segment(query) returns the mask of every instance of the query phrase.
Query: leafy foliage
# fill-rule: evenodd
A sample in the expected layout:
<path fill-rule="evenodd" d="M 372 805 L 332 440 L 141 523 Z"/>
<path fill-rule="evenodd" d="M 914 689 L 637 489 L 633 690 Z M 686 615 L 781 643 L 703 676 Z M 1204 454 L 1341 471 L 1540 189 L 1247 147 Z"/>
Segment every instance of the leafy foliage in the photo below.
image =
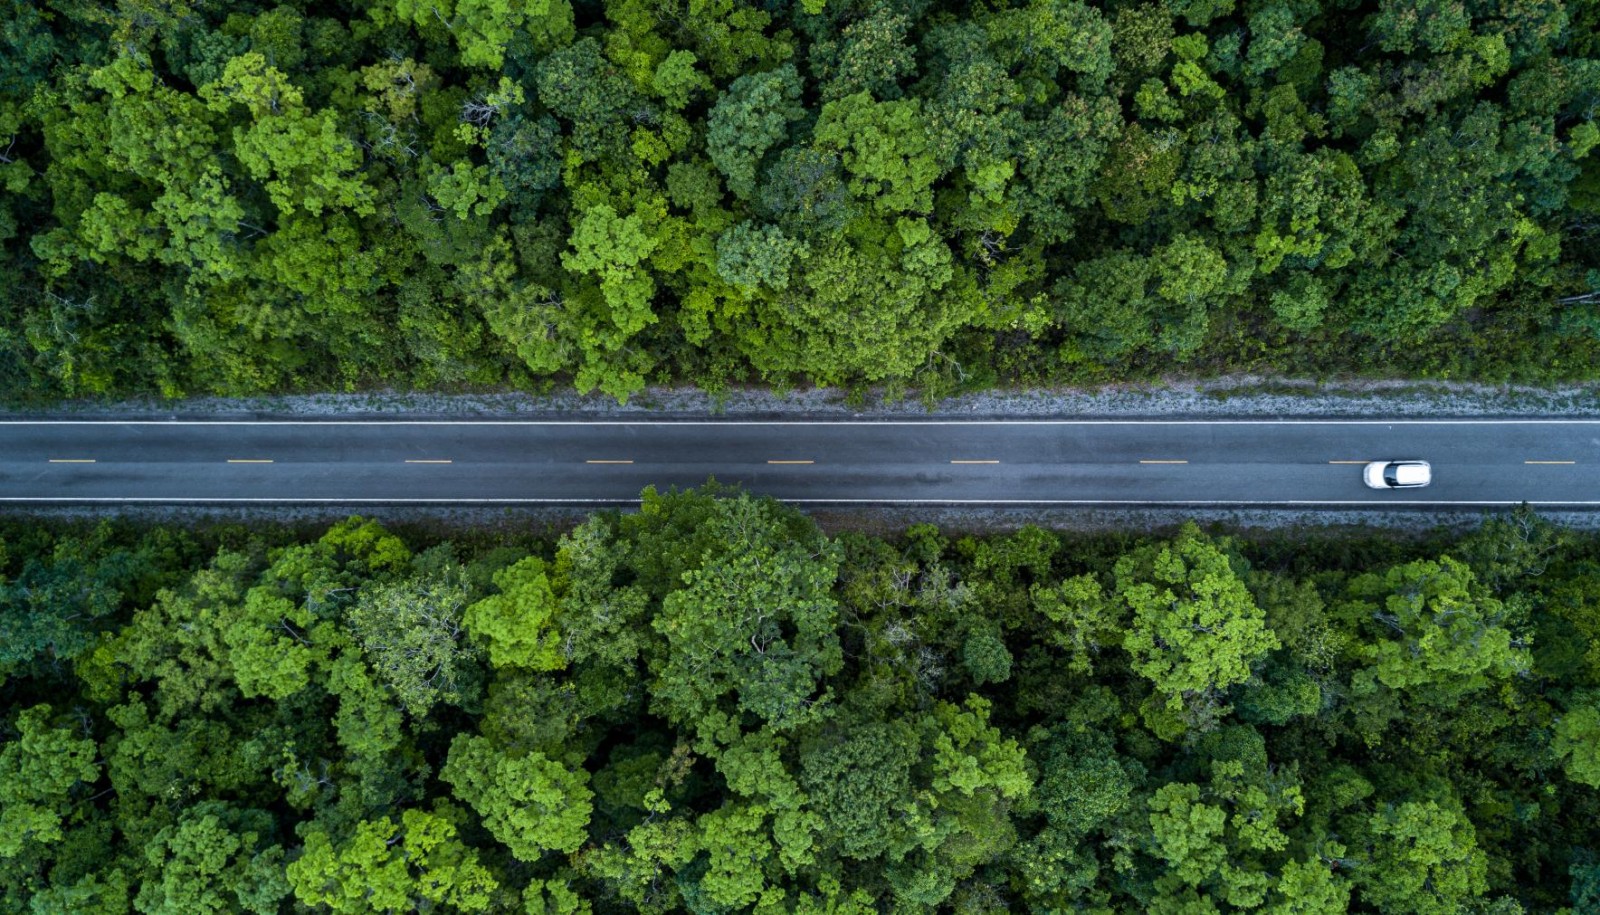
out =
<path fill-rule="evenodd" d="M 651 381 L 882 384 L 893 391 L 1139 378 L 1169 371 L 1361 372 L 1502 380 L 1592 379 L 1600 362 L 1600 136 L 1595 7 L 1567 0 L 1485 3 L 1145 0 L 1097 6 L 1076 0 L 739 2 L 731 0 L 353 0 L 345 4 L 7 1 L 0 16 L 0 274 L 0 399 L 355 389 L 363 386 L 512 388 L 555 382 L 626 399 Z"/>
<path fill-rule="evenodd" d="M 450 569 L 441 574 L 410 581 L 382 583 L 365 589 L 347 616 L 348 623 L 374 670 L 391 687 L 402 706 L 414 714 L 424 714 L 436 701 L 459 702 L 462 698 L 462 670 L 468 649 L 463 645 L 462 614 L 469 594 L 466 584 Z"/>
<path fill-rule="evenodd" d="M 1252 664 L 1280 644 L 1266 627 L 1264 615 L 1241 580 L 1233 572 L 1226 556 L 1191 523 L 1185 526 L 1172 545 L 1126 556 L 1116 564 L 1117 595 L 1132 611 L 1133 623 L 1122 643 L 1133 659 L 1133 670 L 1151 681 L 1158 693 L 1164 695 L 1167 709 L 1177 710 L 1250 678 Z"/>
<path fill-rule="evenodd" d="M 1085 911 L 1332 913 L 1586 912 L 1599 897 L 1600 671 L 1592 656 L 1600 540 L 1519 511 L 1471 531 L 1398 542 L 1361 534 L 1221 534 L 1187 524 L 1165 536 L 1042 531 L 953 539 L 924 524 L 888 540 L 856 532 L 827 536 L 795 509 L 711 485 L 699 491 L 645 493 L 638 513 L 599 512 L 550 542 L 517 530 L 467 531 L 444 543 L 355 517 L 319 531 L 217 524 L 182 533 L 148 523 L 0 521 L 0 592 L 20 631 L 45 633 L 13 649 L 0 726 L 0 910 L 23 912 L 479 913 Z"/>

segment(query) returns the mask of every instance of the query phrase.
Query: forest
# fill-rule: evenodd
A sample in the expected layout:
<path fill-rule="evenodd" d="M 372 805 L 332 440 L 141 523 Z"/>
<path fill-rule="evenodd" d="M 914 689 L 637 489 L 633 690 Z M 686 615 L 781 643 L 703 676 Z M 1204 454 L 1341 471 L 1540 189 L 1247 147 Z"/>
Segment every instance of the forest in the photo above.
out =
<path fill-rule="evenodd" d="M 16 401 L 137 394 L 165 396 L 357 389 L 481 390 L 569 385 L 623 399 L 650 383 L 870 386 L 930 392 L 1246 370 L 1546 381 L 1600 376 L 1600 3 L 1590 0 L 572 0 L 0 0 L 0 398 Z"/>
<path fill-rule="evenodd" d="M 945 912 L 1503 915 L 1600 912 L 1600 537 L 1558 527 L 1526 510 L 1487 518 L 1473 530 L 1402 539 L 1325 531 L 1234 534 L 1187 525 L 1159 534 L 1064 534 L 1029 526 L 1008 534 L 955 535 L 921 523 L 890 537 L 822 532 L 802 513 L 773 501 L 714 487 L 645 495 L 639 512 L 599 511 L 559 535 L 516 525 L 432 534 L 354 517 L 317 528 L 217 522 L 186 528 L 125 521 L 0 522 L 0 910 L 38 915 L 245 913 L 747 913 L 797 915 Z"/>

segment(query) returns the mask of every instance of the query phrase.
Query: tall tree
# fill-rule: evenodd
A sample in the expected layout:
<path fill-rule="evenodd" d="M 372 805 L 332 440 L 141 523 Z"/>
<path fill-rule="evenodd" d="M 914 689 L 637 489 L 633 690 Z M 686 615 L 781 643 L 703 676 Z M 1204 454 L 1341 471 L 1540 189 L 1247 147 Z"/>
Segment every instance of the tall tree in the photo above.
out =
<path fill-rule="evenodd" d="M 1132 669 L 1150 681 L 1167 712 L 1189 712 L 1204 721 L 1217 712 L 1211 705 L 1219 701 L 1223 690 L 1250 677 L 1253 665 L 1281 644 L 1265 623 L 1264 615 L 1220 548 L 1191 522 L 1185 524 L 1171 544 L 1146 548 L 1118 561 L 1115 572 L 1117 597 L 1133 612 L 1132 624 L 1122 643 L 1132 658 Z"/>

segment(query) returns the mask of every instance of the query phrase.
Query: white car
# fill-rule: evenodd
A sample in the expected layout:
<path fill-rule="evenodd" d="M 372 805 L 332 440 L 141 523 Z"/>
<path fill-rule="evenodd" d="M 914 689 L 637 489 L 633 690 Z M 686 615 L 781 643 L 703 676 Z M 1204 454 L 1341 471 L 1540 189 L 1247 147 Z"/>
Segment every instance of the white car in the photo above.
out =
<path fill-rule="evenodd" d="M 1404 460 L 1400 461 L 1379 461 L 1368 463 L 1364 469 L 1364 481 L 1370 488 L 1383 490 L 1399 488 L 1411 488 L 1427 486 L 1431 481 L 1431 467 L 1428 462 L 1417 460 Z"/>

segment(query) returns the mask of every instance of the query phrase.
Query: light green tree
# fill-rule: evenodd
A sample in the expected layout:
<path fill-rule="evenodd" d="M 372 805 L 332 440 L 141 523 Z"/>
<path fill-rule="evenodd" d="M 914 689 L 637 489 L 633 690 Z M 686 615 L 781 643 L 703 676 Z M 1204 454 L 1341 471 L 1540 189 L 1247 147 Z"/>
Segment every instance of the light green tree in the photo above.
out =
<path fill-rule="evenodd" d="M 298 900 L 305 905 L 321 907 L 338 915 L 382 915 L 418 911 L 430 906 L 447 906 L 451 911 L 474 912 L 489 911 L 499 884 L 478 859 L 477 853 L 456 838 L 461 812 L 443 804 L 436 813 L 408 808 L 402 812 L 398 823 L 391 817 L 359 823 L 348 840 L 337 842 L 315 822 L 306 831 L 301 855 L 287 866 L 287 877 Z"/>
<path fill-rule="evenodd" d="M 1280 644 L 1265 624 L 1265 617 L 1219 547 L 1190 522 L 1169 545 L 1143 549 L 1118 561 L 1115 572 L 1117 597 L 1133 612 L 1133 620 L 1122 644 L 1132 657 L 1134 670 L 1151 681 L 1171 711 L 1250 678 L 1252 666 Z"/>
<path fill-rule="evenodd" d="M 1529 668 L 1529 652 L 1502 623 L 1507 612 L 1501 602 L 1486 591 L 1466 564 L 1446 556 L 1437 561 L 1421 560 L 1393 568 L 1381 575 L 1370 574 L 1351 581 L 1350 590 L 1357 597 L 1380 600 L 1372 615 L 1379 625 L 1380 638 L 1362 652 L 1373 666 L 1356 677 L 1357 689 L 1369 688 L 1372 681 L 1432 703 L 1451 704 L 1463 695 L 1484 688 L 1493 680 L 1507 677 Z"/>
<path fill-rule="evenodd" d="M 572 852 L 586 840 L 593 794 L 588 787 L 588 773 L 582 770 L 571 771 L 535 751 L 514 757 L 496 749 L 488 739 L 461 733 L 452 742 L 447 760 L 439 776 L 453 787 L 455 795 L 477 811 L 489 832 L 523 862 L 535 862 L 548 850 Z"/>
<path fill-rule="evenodd" d="M 795 263 L 786 292 L 756 300 L 755 321 L 742 330 L 741 345 L 755 365 L 771 374 L 800 374 L 828 384 L 906 378 L 926 362 L 949 336 L 985 307 L 960 280 L 948 246 L 925 220 L 903 217 L 891 223 L 862 223 L 851 236 L 812 242 L 810 256 Z"/>
<path fill-rule="evenodd" d="M 1050 623 L 1048 639 L 1056 647 L 1065 652 L 1068 670 L 1089 674 L 1093 668 L 1093 659 L 1103 651 L 1117 645 L 1124 608 L 1107 596 L 1099 581 L 1093 575 L 1081 575 L 1066 579 L 1053 587 L 1035 583 L 1030 590 L 1032 608 Z"/>
<path fill-rule="evenodd" d="M 35 237 L 35 249 L 46 259 L 50 275 L 66 272 L 77 259 L 104 264 L 132 261 L 153 261 L 214 278 L 236 277 L 243 266 L 239 251 L 229 241 L 247 214 L 236 193 L 236 182 L 219 157 L 221 147 L 213 115 L 199 99 L 159 82 L 148 56 L 134 52 L 50 89 L 44 127 L 52 153 L 48 174 L 54 193 L 55 215 L 65 224 Z M 18 160 L 2 166 L 7 174 L 17 174 L 26 164 Z"/>
<path fill-rule="evenodd" d="M 1457 805 L 1427 800 L 1386 804 L 1368 816 L 1364 836 L 1370 863 L 1355 873 L 1361 899 L 1382 911 L 1404 911 L 1427 915 L 1448 915 L 1456 912 L 1488 890 L 1486 857 L 1476 842 L 1476 829 Z"/>
<path fill-rule="evenodd" d="M 486 646 L 491 664 L 495 667 L 519 667 L 545 671 L 559 670 L 566 666 L 566 658 L 561 648 L 559 631 L 553 628 L 557 602 L 549 582 L 544 561 L 537 557 L 529 557 L 495 573 L 493 581 L 501 592 L 470 605 L 463 615 L 462 624 L 473 637 Z"/>
<path fill-rule="evenodd" d="M 229 60 L 220 79 L 201 88 L 200 95 L 214 112 L 229 112 L 236 104 L 248 110 L 249 122 L 233 129 L 233 151 L 248 173 L 260 182 L 281 214 L 287 217 L 300 210 L 315 216 L 327 209 L 342 208 L 365 214 L 374 213 L 373 190 L 360 178 L 361 152 L 341 131 L 333 111 L 312 111 L 306 107 L 302 91 L 258 52 L 248 52 Z"/>
<path fill-rule="evenodd" d="M 625 374 L 607 379 L 613 373 L 607 368 L 614 354 L 627 347 L 634 337 L 659 319 L 652 306 L 657 286 L 646 262 L 659 243 L 647 228 L 645 218 L 638 211 L 623 215 L 606 203 L 581 211 L 577 218 L 569 241 L 572 250 L 561 254 L 562 265 L 571 272 L 590 275 L 598 281 L 599 302 L 587 313 L 579 313 L 578 337 L 584 353 L 578 379 L 579 388 L 586 391 L 598 385 L 621 399 L 642 385 L 642 379 Z"/>
<path fill-rule="evenodd" d="M 502 65 L 507 46 L 519 33 L 531 36 L 537 49 L 546 50 L 569 43 L 574 33 L 573 11 L 569 0 L 384 0 L 373 5 L 372 14 L 382 23 L 391 18 L 411 24 L 426 35 L 450 35 L 458 46 L 462 63 L 466 66 L 499 69 Z"/>
<path fill-rule="evenodd" d="M 748 907 L 760 900 L 769 885 L 762 865 L 774 856 L 765 807 L 743 803 L 729 803 L 697 819 L 698 843 L 706 853 L 708 869 L 700 879 L 698 889 L 713 903 L 734 908 Z"/>
<path fill-rule="evenodd" d="M 436 702 L 461 702 L 464 678 L 473 650 L 465 639 L 462 618 L 469 599 L 469 588 L 456 569 L 412 579 L 375 584 L 363 589 L 355 605 L 350 608 L 346 620 L 374 671 L 393 691 L 401 706 L 413 715 L 424 715 Z"/>
<path fill-rule="evenodd" d="M 1581 694 L 1555 722 L 1551 750 L 1562 763 L 1567 774 L 1573 781 L 1593 787 L 1600 787 L 1600 705 L 1595 702 L 1596 697 L 1592 694 Z"/>
<path fill-rule="evenodd" d="M 652 87 L 669 109 L 680 110 L 688 105 L 692 96 L 714 89 L 713 84 L 696 66 L 698 59 L 691 51 L 673 50 L 657 65 L 652 78 Z"/>
<path fill-rule="evenodd" d="M 1204 803 L 1198 784 L 1172 783 L 1161 786 L 1148 802 L 1150 831 L 1156 855 L 1166 862 L 1168 875 L 1181 884 L 1196 885 L 1208 879 L 1228 862 L 1228 851 L 1224 839 L 1228 815 L 1223 808 Z"/>
<path fill-rule="evenodd" d="M 23 710 L 16 720 L 17 738 L 8 741 L 0 753 L 0 858 L 14 858 L 40 846 L 61 842 L 64 835 L 63 824 L 72 816 L 77 789 L 96 780 L 99 776 L 98 747 L 94 740 L 76 735 L 69 726 L 52 724 L 52 707 L 42 704 Z"/>
<path fill-rule="evenodd" d="M 791 265 L 797 257 L 803 257 L 809 250 L 806 244 L 789 239 L 779 227 L 745 222 L 734 226 L 717 237 L 716 271 L 723 280 L 753 295 L 763 288 L 780 292 L 788 288 Z"/>
<path fill-rule="evenodd" d="M 918 100 L 879 102 L 863 91 L 824 105 L 813 135 L 817 147 L 840 153 L 852 193 L 879 214 L 887 216 L 904 213 L 927 214 L 933 210 L 933 185 L 943 171 L 933 153 Z"/>
<path fill-rule="evenodd" d="M 269 587 L 254 587 L 247 592 L 234 617 L 222 631 L 222 641 L 227 648 L 226 656 L 242 695 L 248 698 L 260 696 L 280 700 L 306 687 L 311 681 L 311 665 L 317 654 L 313 646 L 313 620 L 308 610 L 281 596 Z"/>
<path fill-rule="evenodd" d="M 107 701 L 118 700 L 130 681 L 154 684 L 152 698 L 161 718 L 169 720 L 192 710 L 212 711 L 230 700 L 236 679 L 223 633 L 238 621 L 251 571 L 251 560 L 246 554 L 224 549 L 178 587 L 159 591 L 150 605 L 135 612 L 131 621 L 112 638 L 102 643 L 85 660 L 82 673 L 92 693 Z"/>
<path fill-rule="evenodd" d="M 456 161 L 447 169 L 438 166 L 429 175 L 427 181 L 428 191 L 439 204 L 463 221 L 473 217 L 488 217 L 506 198 L 509 192 L 500 179 L 488 166 Z"/>
<path fill-rule="evenodd" d="M 1149 801 L 1152 838 L 1149 852 L 1164 863 L 1154 882 L 1158 911 L 1182 911 L 1185 904 L 1197 902 L 1226 906 L 1229 911 L 1254 911 L 1264 906 L 1289 905 L 1283 911 L 1332 912 L 1332 902 L 1349 896 L 1349 887 L 1336 879 L 1317 861 L 1302 866 L 1288 856 L 1294 822 L 1305 812 L 1305 800 L 1293 767 L 1271 766 L 1263 737 L 1251 728 L 1233 724 L 1199 737 L 1197 754 L 1210 770 L 1206 783 L 1174 782 L 1159 787 Z M 1329 843 L 1327 851 L 1337 853 L 1336 843 Z M 1305 899 L 1294 896 L 1304 890 Z"/>
<path fill-rule="evenodd" d="M 794 45 L 787 30 L 774 28 L 774 15 L 763 7 L 732 0 L 609 0 L 606 7 L 607 18 L 615 27 L 609 36 L 608 51 L 642 83 L 648 82 L 653 68 L 677 46 L 692 51 L 721 83 L 741 74 L 769 70 L 793 54 Z"/>
<path fill-rule="evenodd" d="M 1267 904 L 1261 911 L 1270 915 L 1340 915 L 1349 911 L 1352 887 L 1348 880 L 1335 875 L 1328 864 L 1321 860 L 1314 859 L 1309 861 L 1292 860 L 1285 863 L 1273 888 L 1273 892 Z"/>

